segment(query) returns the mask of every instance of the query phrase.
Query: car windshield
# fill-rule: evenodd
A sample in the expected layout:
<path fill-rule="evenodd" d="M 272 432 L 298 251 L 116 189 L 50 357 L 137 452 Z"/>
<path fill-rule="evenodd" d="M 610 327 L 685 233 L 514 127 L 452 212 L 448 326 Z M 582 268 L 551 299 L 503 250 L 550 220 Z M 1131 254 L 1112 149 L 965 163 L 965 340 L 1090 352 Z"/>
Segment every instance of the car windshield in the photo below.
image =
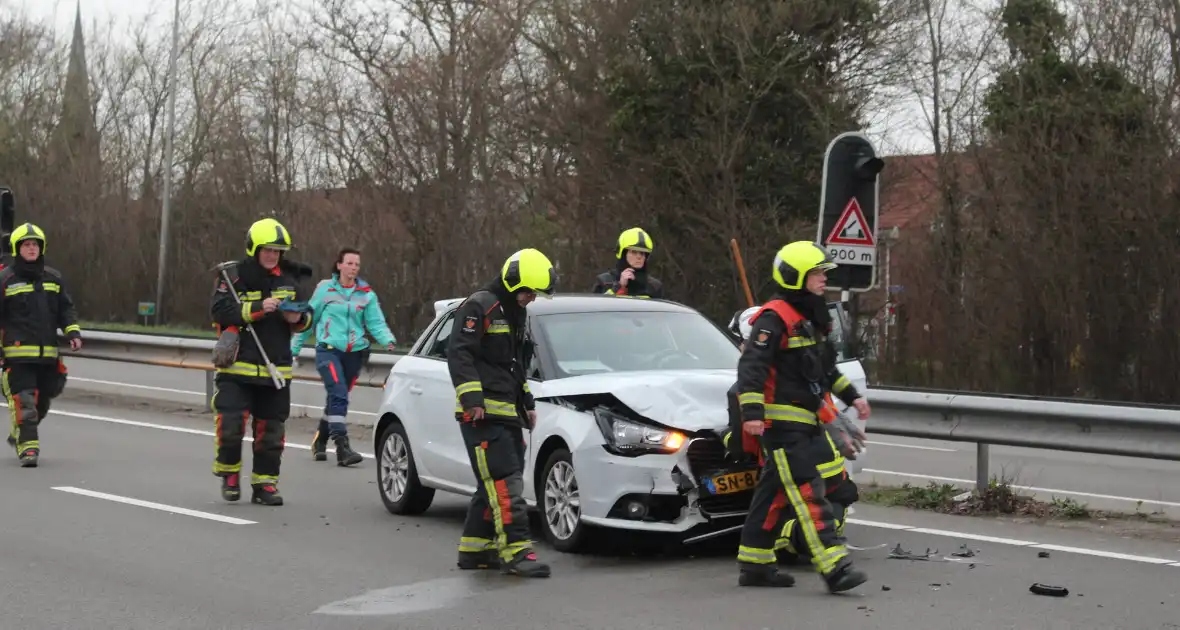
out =
<path fill-rule="evenodd" d="M 740 352 L 727 335 L 698 313 L 657 311 L 595 312 L 553 314 L 538 317 L 537 323 L 543 330 L 558 371 L 557 378 L 597 373 L 666 370 L 736 369 Z"/>

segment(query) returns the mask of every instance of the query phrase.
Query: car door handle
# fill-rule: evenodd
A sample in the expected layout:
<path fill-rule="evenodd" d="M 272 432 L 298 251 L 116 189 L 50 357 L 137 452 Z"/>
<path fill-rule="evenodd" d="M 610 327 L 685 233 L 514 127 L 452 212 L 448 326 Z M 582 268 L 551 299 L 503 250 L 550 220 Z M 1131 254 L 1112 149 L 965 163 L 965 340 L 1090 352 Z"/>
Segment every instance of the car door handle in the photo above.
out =
<path fill-rule="evenodd" d="M 422 387 L 417 385 L 410 385 L 408 389 L 409 389 L 410 393 L 417 395 L 422 395 L 423 391 Z"/>

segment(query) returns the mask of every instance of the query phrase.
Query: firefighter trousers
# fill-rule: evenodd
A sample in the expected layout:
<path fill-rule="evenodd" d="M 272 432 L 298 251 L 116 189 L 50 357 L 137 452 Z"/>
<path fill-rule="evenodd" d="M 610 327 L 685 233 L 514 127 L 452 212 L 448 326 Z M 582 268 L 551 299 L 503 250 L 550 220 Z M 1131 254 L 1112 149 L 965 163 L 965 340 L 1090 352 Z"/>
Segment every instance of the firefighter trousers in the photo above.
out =
<path fill-rule="evenodd" d="M 39 425 L 49 412 L 51 399 L 59 395 L 64 387 L 66 375 L 64 364 L 60 360 L 52 363 L 7 362 L 2 373 L 3 392 L 10 411 L 9 441 L 14 443 L 17 453 L 23 453 L 30 449 L 40 450 L 39 439 Z"/>
<path fill-rule="evenodd" d="M 818 469 L 821 450 L 813 441 L 826 439 L 824 434 L 799 431 L 775 431 L 763 435 L 765 461 L 742 532 L 738 556 L 738 562 L 767 565 L 777 563 L 775 548 L 784 526 L 790 518 L 794 518 L 806 547 L 799 551 L 809 556 L 818 572 L 826 576 L 832 574 L 838 562 L 848 555 L 843 538 L 837 531 L 836 517 L 832 505 L 826 497 L 824 480 Z"/>
<path fill-rule="evenodd" d="M 526 504 L 523 495 L 523 471 L 525 463 L 526 446 L 523 428 L 484 420 L 476 422 L 461 422 L 460 427 L 476 480 L 476 491 L 470 502 L 459 546 L 460 553 L 482 552 L 495 549 L 502 562 L 508 563 L 521 554 L 531 552 L 530 530 Z"/>
<path fill-rule="evenodd" d="M 826 496 L 832 507 L 837 533 L 840 537 L 844 538 L 847 508 L 859 500 L 858 486 L 844 472 L 839 476 L 825 480 Z M 780 537 L 776 543 L 776 550 L 784 550 L 792 554 L 808 554 L 808 547 L 797 519 L 792 516 L 783 527 Z"/>
<path fill-rule="evenodd" d="M 244 382 L 218 374 L 215 381 L 215 391 L 210 405 L 215 415 L 215 440 L 216 454 L 213 466 L 213 475 L 223 477 L 240 474 L 242 462 L 242 443 L 245 436 L 247 422 L 253 417 L 253 456 L 251 481 L 252 485 L 273 484 L 278 482 L 282 455 L 285 444 L 285 423 L 290 411 L 290 388 L 276 389 L 270 382 L 260 383 Z"/>

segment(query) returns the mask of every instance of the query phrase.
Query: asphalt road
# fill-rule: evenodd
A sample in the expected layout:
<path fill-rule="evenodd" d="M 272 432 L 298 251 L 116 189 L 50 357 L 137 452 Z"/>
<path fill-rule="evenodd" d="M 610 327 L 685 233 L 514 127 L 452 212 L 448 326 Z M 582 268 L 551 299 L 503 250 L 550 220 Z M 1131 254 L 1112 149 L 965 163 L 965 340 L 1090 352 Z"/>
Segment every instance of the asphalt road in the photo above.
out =
<path fill-rule="evenodd" d="M 1180 519 L 1180 488 L 1173 481 L 1180 477 L 1180 462 L 1173 462 L 994 446 L 990 448 L 990 475 L 1001 476 L 1041 500 L 1070 499 L 1094 508 L 1127 512 L 1161 513 Z M 871 439 L 864 471 L 856 478 L 862 483 L 929 485 L 930 481 L 973 487 L 975 478 L 975 445 L 869 435 Z M 205 372 L 72 358 L 67 359 L 71 374 L 70 388 L 164 402 L 195 410 L 204 406 Z M 323 404 L 323 390 L 318 383 L 294 381 L 292 414 L 319 418 Z M 358 386 L 354 391 L 349 420 L 368 426 L 374 424 L 382 390 Z"/>
<path fill-rule="evenodd" d="M 278 508 L 220 502 L 216 479 L 208 472 L 213 448 L 207 416 L 137 411 L 61 400 L 42 428 L 43 460 L 39 469 L 21 469 L 11 453 L 0 460 L 0 494 L 4 501 L 4 553 L 0 554 L 0 607 L 4 628 L 179 629 L 463 628 L 514 629 L 677 629 L 817 627 L 935 630 L 1178 628 L 1180 615 L 1175 585 L 1180 569 L 1180 543 L 860 506 L 847 529 L 858 561 L 872 580 L 847 596 L 828 596 L 816 577 L 797 570 L 801 583 L 787 591 L 738 588 L 732 548 L 710 553 L 635 557 L 614 553 L 574 556 L 539 548 L 555 569 L 552 579 L 531 581 L 455 570 L 454 554 L 465 503 L 461 498 L 441 495 L 425 516 L 406 518 L 389 515 L 379 502 L 372 459 L 351 470 L 312 461 L 306 448 L 312 420 L 292 419 L 281 485 L 288 505 Z M 913 551 L 940 548 L 939 559 L 967 544 L 976 555 L 960 563 L 887 559 L 888 550 L 898 544 Z M 1066 586 L 1071 592 L 1064 598 L 1037 596 L 1027 590 L 1033 581 Z"/>

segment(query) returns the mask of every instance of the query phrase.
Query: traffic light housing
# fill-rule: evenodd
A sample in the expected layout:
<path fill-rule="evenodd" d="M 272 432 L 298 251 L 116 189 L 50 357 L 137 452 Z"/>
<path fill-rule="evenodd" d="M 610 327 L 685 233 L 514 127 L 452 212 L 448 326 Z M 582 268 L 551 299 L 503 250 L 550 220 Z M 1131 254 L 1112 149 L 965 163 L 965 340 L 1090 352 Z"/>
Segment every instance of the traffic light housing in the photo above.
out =
<path fill-rule="evenodd" d="M 11 234 L 15 226 L 15 200 L 12 191 L 6 187 L 0 187 L 0 231 L 2 231 L 5 239 Z"/>
<path fill-rule="evenodd" d="M 2 242 L 0 242 L 0 268 L 8 266 L 11 257 L 10 253 L 9 238 L 15 228 L 15 199 L 11 190 L 6 187 L 0 186 L 0 232 L 2 232 Z"/>
<path fill-rule="evenodd" d="M 886 165 L 864 133 L 846 132 L 833 139 L 824 155 L 823 179 L 816 241 L 826 250 L 838 267 L 828 273 L 828 288 L 854 292 L 864 292 L 873 289 L 876 283 L 879 204 L 879 175 Z"/>

